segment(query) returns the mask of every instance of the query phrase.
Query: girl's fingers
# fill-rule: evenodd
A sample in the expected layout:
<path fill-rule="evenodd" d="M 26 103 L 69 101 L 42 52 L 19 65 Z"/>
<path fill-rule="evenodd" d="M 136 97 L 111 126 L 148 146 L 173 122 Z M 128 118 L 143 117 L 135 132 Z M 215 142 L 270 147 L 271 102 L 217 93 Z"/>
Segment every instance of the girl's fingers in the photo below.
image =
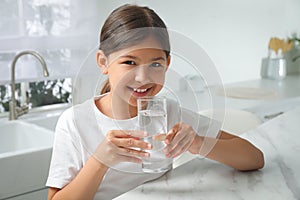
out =
<path fill-rule="evenodd" d="M 170 140 L 169 145 L 167 142 L 168 146 L 168 149 L 173 149 L 182 139 L 183 141 L 183 137 L 184 139 L 186 135 L 186 131 L 184 129 L 180 129 L 179 131 L 173 134 L 172 135 L 173 139 L 172 137 L 172 140 Z"/>
<path fill-rule="evenodd" d="M 170 144 L 171 142 L 172 141 L 179 130 L 181 125 L 181 123 L 176 124 L 168 133 L 167 133 L 165 141 L 166 144 Z"/>
<path fill-rule="evenodd" d="M 174 152 L 174 149 L 178 148 L 186 142 L 184 142 L 185 138 L 185 135 L 180 132 L 182 131 L 179 131 L 171 142 L 170 145 L 169 143 L 165 149 L 166 156 L 167 155 L 169 155 L 173 150 Z"/>
<path fill-rule="evenodd" d="M 147 152 L 139 150 L 127 148 L 119 148 L 118 150 L 118 154 L 123 156 L 132 157 L 150 157 L 150 154 Z"/>
<path fill-rule="evenodd" d="M 123 132 L 127 133 L 126 134 L 132 137 L 136 137 L 141 138 L 149 136 L 148 135 L 148 133 L 144 131 L 132 130 L 127 130 Z M 121 131 L 123 131 L 122 129 Z"/>
<path fill-rule="evenodd" d="M 108 139 L 115 138 L 130 138 L 128 137 L 139 139 L 137 138 L 142 138 L 148 136 L 148 134 L 147 133 L 143 131 L 127 130 L 112 130 L 108 132 L 107 137 Z"/>
<path fill-rule="evenodd" d="M 165 142 L 168 146 L 174 138 L 176 134 L 176 132 L 173 132 L 171 129 L 171 132 L 170 130 L 166 136 L 165 141 Z"/>
<path fill-rule="evenodd" d="M 145 142 L 140 140 L 140 138 L 146 137 L 148 134 L 143 131 L 123 130 L 111 130 L 113 131 L 109 131 L 106 137 L 108 141 L 119 147 L 130 147 L 147 149 L 151 149 L 152 147 L 151 145 Z"/>
<path fill-rule="evenodd" d="M 139 140 L 140 139 L 130 138 L 112 138 L 111 140 L 110 138 L 110 142 L 111 142 L 117 146 L 120 147 L 130 148 L 134 148 L 151 149 L 152 147 L 152 145 L 143 141 Z"/>
<path fill-rule="evenodd" d="M 158 134 L 153 136 L 152 139 L 155 140 L 160 141 L 164 141 L 166 138 L 167 134 L 163 133 L 162 134 Z"/>
<path fill-rule="evenodd" d="M 167 157 L 174 157 L 172 158 L 176 157 L 184 152 L 188 149 L 191 144 L 193 140 L 191 140 L 191 137 L 187 135 L 182 140 L 178 142 L 176 146 L 175 146 L 171 149 L 167 149 L 170 150 L 166 152 Z"/>
<path fill-rule="evenodd" d="M 176 124 L 170 132 L 171 132 L 169 138 L 173 137 L 171 141 L 169 143 L 165 142 L 168 144 L 166 148 L 165 149 L 165 153 L 167 157 L 175 157 L 187 150 L 193 141 L 195 136 L 195 132 L 193 130 L 191 126 L 186 125 L 182 123 L 178 123 L 180 124 Z M 175 131 L 177 130 L 174 135 L 174 129 Z"/>

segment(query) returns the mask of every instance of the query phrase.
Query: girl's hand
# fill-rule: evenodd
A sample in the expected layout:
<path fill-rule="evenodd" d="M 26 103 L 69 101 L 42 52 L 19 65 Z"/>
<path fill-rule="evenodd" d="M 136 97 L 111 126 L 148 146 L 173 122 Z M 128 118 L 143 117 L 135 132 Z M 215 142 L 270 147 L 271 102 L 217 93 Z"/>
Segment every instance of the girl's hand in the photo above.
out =
<path fill-rule="evenodd" d="M 112 130 L 107 133 L 106 137 L 100 144 L 97 148 L 93 155 L 99 161 L 109 167 L 110 167 L 121 162 L 129 162 L 140 163 L 141 161 L 140 157 L 150 157 L 149 153 L 142 150 L 136 150 L 139 149 L 151 149 L 152 147 L 151 145 L 139 139 L 146 136 L 144 132 L 140 131 L 134 131 L 116 130 Z"/>
<path fill-rule="evenodd" d="M 165 147 L 165 152 L 166 156 L 172 158 L 176 157 L 184 152 L 189 149 L 194 142 L 196 134 L 192 127 L 189 125 L 182 123 L 178 123 L 170 130 L 166 136 L 165 141 L 167 145 L 166 149 Z"/>

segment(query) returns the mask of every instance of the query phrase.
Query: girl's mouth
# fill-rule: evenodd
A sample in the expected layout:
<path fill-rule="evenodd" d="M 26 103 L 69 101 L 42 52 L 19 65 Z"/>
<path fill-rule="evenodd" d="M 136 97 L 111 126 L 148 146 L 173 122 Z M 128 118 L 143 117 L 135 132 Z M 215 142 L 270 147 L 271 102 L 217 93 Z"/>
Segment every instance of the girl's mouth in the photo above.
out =
<path fill-rule="evenodd" d="M 133 88 L 129 87 L 131 91 L 132 89 L 133 93 L 133 96 L 138 97 L 142 97 L 147 95 L 151 89 L 153 87 L 147 88 Z"/>
<path fill-rule="evenodd" d="M 149 89 L 147 88 L 143 89 L 133 88 L 133 90 L 134 92 L 143 93 L 147 91 Z"/>

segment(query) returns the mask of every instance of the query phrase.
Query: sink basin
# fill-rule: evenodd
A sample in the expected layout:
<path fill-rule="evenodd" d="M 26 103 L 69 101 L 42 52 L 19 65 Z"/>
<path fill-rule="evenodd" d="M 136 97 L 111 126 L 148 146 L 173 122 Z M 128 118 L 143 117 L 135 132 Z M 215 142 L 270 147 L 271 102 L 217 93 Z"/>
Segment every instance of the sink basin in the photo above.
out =
<path fill-rule="evenodd" d="M 43 127 L 50 130 L 55 131 L 56 124 L 61 113 L 56 113 L 54 114 L 48 115 L 36 117 L 34 117 L 24 120 L 27 122 L 32 123 L 39 126 Z"/>
<path fill-rule="evenodd" d="M 7 155 L 13 155 L 17 153 L 22 153 L 29 152 L 33 150 L 38 149 L 48 148 L 52 146 L 53 138 L 53 132 L 49 131 L 45 129 L 25 122 L 19 121 L 11 121 L 0 125 L 0 158 L 1 158 Z"/>
<path fill-rule="evenodd" d="M 45 187 L 45 183 L 48 173 L 51 156 L 54 133 L 47 129 L 27 122 L 15 120 L 17 121 L 0 121 L 0 199 L 2 199 L 22 194 L 30 191 L 39 190 Z"/>
<path fill-rule="evenodd" d="M 50 111 L 48 111 L 45 113 L 41 112 L 31 113 L 24 115 L 19 118 L 19 120 L 31 123 L 45 128 L 53 131 L 55 130 L 56 124 L 60 116 L 66 108 L 67 107 L 63 107 L 63 109 L 59 109 Z"/>

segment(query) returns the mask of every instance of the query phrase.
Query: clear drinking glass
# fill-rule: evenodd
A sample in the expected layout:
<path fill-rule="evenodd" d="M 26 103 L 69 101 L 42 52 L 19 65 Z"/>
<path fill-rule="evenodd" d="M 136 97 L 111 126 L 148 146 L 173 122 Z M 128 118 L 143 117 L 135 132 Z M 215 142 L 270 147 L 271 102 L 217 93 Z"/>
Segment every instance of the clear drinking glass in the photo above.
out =
<path fill-rule="evenodd" d="M 147 137 L 143 138 L 143 140 L 151 144 L 152 144 L 152 150 L 145 150 L 151 154 L 149 158 L 142 157 L 142 171 L 149 173 L 158 173 L 167 171 L 172 168 L 172 159 L 165 156 L 164 151 L 166 145 L 164 141 L 167 131 L 167 101 L 165 97 L 144 97 L 138 99 L 138 118 L 139 126 L 140 130 L 144 131 L 148 133 Z"/>

